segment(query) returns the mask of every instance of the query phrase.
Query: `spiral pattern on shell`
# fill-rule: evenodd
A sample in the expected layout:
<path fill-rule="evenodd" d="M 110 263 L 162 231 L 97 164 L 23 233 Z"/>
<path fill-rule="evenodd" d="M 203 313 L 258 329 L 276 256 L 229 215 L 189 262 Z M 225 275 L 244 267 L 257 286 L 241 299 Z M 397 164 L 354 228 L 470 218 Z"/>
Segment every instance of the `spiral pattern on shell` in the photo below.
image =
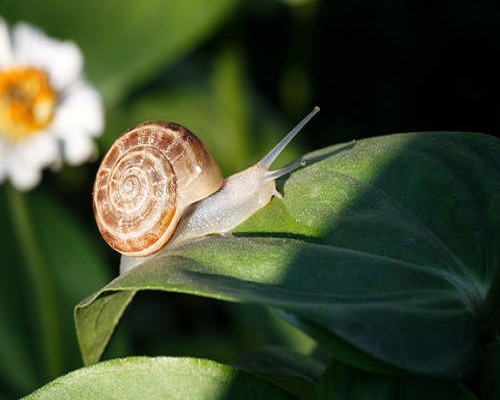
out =
<path fill-rule="evenodd" d="M 96 221 L 101 234 L 111 247 L 123 254 L 131 256 L 145 256 L 162 248 L 172 235 L 178 222 L 187 206 L 213 193 L 222 185 L 223 179 L 219 166 L 200 140 L 190 131 L 178 124 L 157 122 L 149 122 L 134 126 L 117 139 L 104 158 L 98 171 L 94 185 L 93 202 Z"/>

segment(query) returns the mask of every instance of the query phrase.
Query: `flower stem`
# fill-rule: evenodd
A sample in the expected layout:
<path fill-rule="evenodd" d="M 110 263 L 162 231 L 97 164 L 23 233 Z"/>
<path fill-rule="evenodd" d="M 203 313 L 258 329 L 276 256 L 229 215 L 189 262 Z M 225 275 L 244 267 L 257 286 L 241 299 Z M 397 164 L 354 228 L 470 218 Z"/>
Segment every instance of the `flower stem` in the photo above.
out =
<path fill-rule="evenodd" d="M 8 202 L 16 236 L 24 257 L 27 278 L 29 279 L 29 286 L 33 292 L 31 303 L 34 313 L 35 332 L 40 332 L 39 339 L 42 350 L 46 379 L 52 379 L 63 373 L 63 359 L 61 325 L 56 295 L 50 271 L 36 237 L 29 210 L 27 196 L 8 184 L 7 193 Z"/>

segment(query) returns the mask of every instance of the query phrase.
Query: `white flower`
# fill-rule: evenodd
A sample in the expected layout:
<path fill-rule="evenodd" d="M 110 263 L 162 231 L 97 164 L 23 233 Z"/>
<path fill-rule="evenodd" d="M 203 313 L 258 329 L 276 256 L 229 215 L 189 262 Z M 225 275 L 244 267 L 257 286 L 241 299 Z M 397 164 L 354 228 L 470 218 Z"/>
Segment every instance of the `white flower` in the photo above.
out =
<path fill-rule="evenodd" d="M 0 16 L 0 182 L 9 179 L 19 190 L 28 190 L 39 184 L 42 169 L 49 166 L 56 167 L 64 161 L 72 165 L 78 165 L 96 155 L 96 148 L 94 138 L 100 135 L 103 129 L 104 121 L 102 100 L 98 91 L 86 82 L 83 76 L 83 57 L 78 47 L 72 42 L 54 40 L 32 26 L 24 23 L 19 23 L 12 27 L 10 33 L 5 21 Z"/>

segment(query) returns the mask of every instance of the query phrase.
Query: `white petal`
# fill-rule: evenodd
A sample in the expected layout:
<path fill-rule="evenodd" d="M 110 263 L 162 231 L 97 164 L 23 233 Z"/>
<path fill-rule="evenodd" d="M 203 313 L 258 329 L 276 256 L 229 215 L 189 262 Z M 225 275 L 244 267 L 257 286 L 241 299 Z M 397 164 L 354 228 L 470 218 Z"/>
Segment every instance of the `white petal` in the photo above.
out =
<path fill-rule="evenodd" d="M 23 168 L 10 168 L 9 174 L 12 184 L 19 190 L 25 191 L 30 190 L 37 186 L 41 179 L 41 171 L 35 168 L 25 167 Z"/>
<path fill-rule="evenodd" d="M 91 86 L 83 82 L 71 86 L 64 96 L 61 102 L 57 107 L 55 116 L 52 124 L 51 129 L 55 131 L 58 137 L 65 138 L 69 136 L 73 136 L 75 131 L 79 131 L 86 135 L 98 136 L 102 133 L 104 126 L 104 111 L 101 97 L 98 91 Z"/>
<path fill-rule="evenodd" d="M 79 165 L 83 163 L 88 160 L 95 158 L 97 151 L 97 147 L 94 142 L 93 139 L 85 135 L 79 134 L 75 134 L 77 135 L 70 136 L 65 139 L 63 145 L 63 153 L 65 158 L 70 165 Z"/>
<path fill-rule="evenodd" d="M 0 15 L 0 69 L 6 68 L 13 62 L 13 57 L 8 26 L 4 19 Z"/>
<path fill-rule="evenodd" d="M 22 142 L 19 146 L 19 153 L 27 160 L 26 163 L 36 168 L 43 168 L 57 163 L 59 158 L 59 151 L 56 138 L 51 133 L 39 133 L 29 140 Z"/>
<path fill-rule="evenodd" d="M 5 161 L 5 165 L 6 173 L 15 187 L 20 190 L 30 190 L 38 184 L 41 178 L 40 168 L 34 166 L 30 164 L 22 152 L 22 148 L 12 145 Z"/>
<path fill-rule="evenodd" d="M 81 75 L 83 66 L 83 57 L 77 45 L 70 41 L 60 41 L 49 38 L 43 32 L 32 26 L 24 23 L 17 23 L 12 30 L 12 35 L 14 54 L 17 63 L 25 65 L 37 66 L 45 70 L 49 75 L 52 83 L 56 89 L 61 90 Z"/>
<path fill-rule="evenodd" d="M 82 81 L 71 86 L 58 106 L 51 129 L 62 142 L 62 149 L 65 160 L 72 165 L 79 165 L 86 161 L 95 157 L 97 153 L 97 148 L 92 138 L 102 133 L 104 122 L 104 113 L 102 101 L 100 94 L 91 86 Z"/>
<path fill-rule="evenodd" d="M 20 190 L 29 190 L 36 186 L 40 181 L 43 168 L 58 162 L 59 156 L 55 138 L 48 134 L 39 134 L 32 139 L 8 146 L 4 162 L 5 172 L 10 178 L 15 187 Z"/>

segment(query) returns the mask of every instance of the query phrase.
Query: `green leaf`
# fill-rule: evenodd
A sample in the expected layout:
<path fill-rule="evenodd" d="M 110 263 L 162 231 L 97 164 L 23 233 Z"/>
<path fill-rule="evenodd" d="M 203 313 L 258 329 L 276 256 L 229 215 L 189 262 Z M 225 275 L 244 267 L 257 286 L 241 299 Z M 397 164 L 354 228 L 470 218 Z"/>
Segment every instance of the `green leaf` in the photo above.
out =
<path fill-rule="evenodd" d="M 113 0 L 104 2 L 97 0 L 91 0 L 83 2 L 63 2 L 56 0 L 19 2 L 10 0 L 3 7 L 2 14 L 12 22 L 19 19 L 38 25 L 50 34 L 60 38 L 73 40 L 83 49 L 89 78 L 103 91 L 108 104 L 115 104 L 133 88 L 151 78 L 192 49 L 213 31 L 229 14 L 237 3 L 235 0 L 216 0 L 208 2 L 201 0 L 193 0 L 180 2 L 167 2 L 160 0 L 123 1 Z"/>
<path fill-rule="evenodd" d="M 75 319 L 80 329 L 77 329 L 77 333 L 84 364 L 86 365 L 94 363 L 99 360 L 104 349 L 102 345 L 103 337 L 107 343 L 119 321 L 120 317 L 135 294 L 135 291 L 122 291 L 99 297 L 93 303 L 92 309 L 75 309 Z M 86 334 L 82 335 L 83 331 Z"/>
<path fill-rule="evenodd" d="M 275 313 L 292 325 L 313 337 L 320 343 L 324 343 L 327 347 L 331 354 L 335 354 L 335 358 L 342 360 L 350 365 L 359 367 L 371 371 L 375 371 L 389 373 L 398 373 L 400 370 L 385 363 L 365 352 L 361 351 L 349 342 L 333 334 L 329 331 L 316 324 L 297 317 L 297 316 L 286 312 L 282 310 L 275 310 Z"/>
<path fill-rule="evenodd" d="M 249 302 L 278 308 L 322 330 L 322 334 L 315 338 L 325 347 L 345 341 L 347 345 L 397 369 L 461 379 L 473 369 L 478 344 L 478 333 L 484 323 L 481 319 L 481 308 L 498 265 L 500 232 L 500 142 L 495 138 L 480 134 L 460 133 L 421 133 L 384 136 L 324 149 L 307 155 L 308 165 L 277 184 L 284 200 L 276 199 L 236 229 L 235 236 L 206 238 L 173 250 L 158 253 L 78 305 L 76 309 L 76 323 L 80 338 L 94 336 L 80 321 L 81 312 L 99 313 L 103 310 L 93 305 L 102 296 L 114 296 L 114 291 L 159 290 L 188 293 L 233 301 Z M 110 336 L 102 335 L 95 346 L 104 348 Z"/>
<path fill-rule="evenodd" d="M 212 361 L 200 359 L 160 357 L 154 358 L 140 357 L 124 358 L 100 363 L 96 365 L 78 370 L 59 378 L 25 398 L 28 399 L 92 399 L 96 398 L 117 399 L 210 399 L 288 399 L 293 398 L 277 387 L 245 372 Z"/>
<path fill-rule="evenodd" d="M 333 361 L 327 369 L 318 386 L 313 398 L 317 400 L 410 400 L 424 399 L 429 400 L 476 400 L 475 396 L 459 384 L 442 380 L 416 376 L 394 376 L 378 374 L 359 370 L 337 361 Z"/>
<path fill-rule="evenodd" d="M 254 351 L 238 359 L 233 365 L 239 369 L 255 374 L 273 383 L 301 399 L 310 399 L 314 391 L 316 385 L 324 369 L 324 365 L 312 358 L 289 349 L 275 346 L 269 346 L 262 349 Z"/>

